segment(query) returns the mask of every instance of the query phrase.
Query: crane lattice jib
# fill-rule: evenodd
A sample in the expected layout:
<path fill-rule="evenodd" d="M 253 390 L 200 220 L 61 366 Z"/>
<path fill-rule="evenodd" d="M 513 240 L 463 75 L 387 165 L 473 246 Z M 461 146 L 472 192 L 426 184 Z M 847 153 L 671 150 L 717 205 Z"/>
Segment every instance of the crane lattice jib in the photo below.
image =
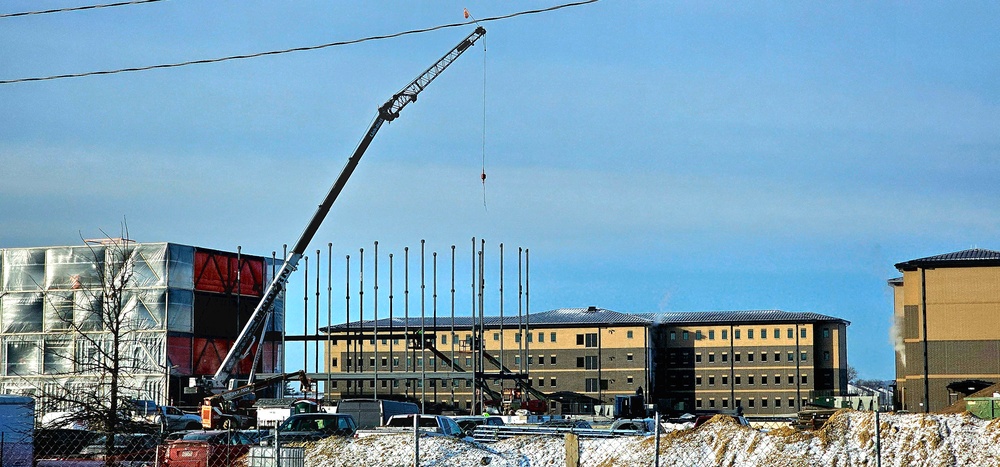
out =
<path fill-rule="evenodd" d="M 272 313 L 275 300 L 283 289 L 289 277 L 305 253 L 306 249 L 378 131 L 385 122 L 390 122 L 399 116 L 399 112 L 409 103 L 415 101 L 419 93 L 459 56 L 485 34 L 485 28 L 477 27 L 474 31 L 440 59 L 380 107 L 377 116 L 363 137 L 309 223 L 289 252 L 281 267 L 265 291 L 262 298 L 216 372 L 207 384 L 217 388 L 227 381 L 237 364 L 250 349 L 259 332 L 261 341 L 268 314 Z"/>
<path fill-rule="evenodd" d="M 398 92 L 379 108 L 379 113 L 382 118 L 390 122 L 399 116 L 399 111 L 409 103 L 415 101 L 419 93 L 456 59 L 487 32 L 483 27 L 477 27 L 477 29 L 409 84 Z"/>

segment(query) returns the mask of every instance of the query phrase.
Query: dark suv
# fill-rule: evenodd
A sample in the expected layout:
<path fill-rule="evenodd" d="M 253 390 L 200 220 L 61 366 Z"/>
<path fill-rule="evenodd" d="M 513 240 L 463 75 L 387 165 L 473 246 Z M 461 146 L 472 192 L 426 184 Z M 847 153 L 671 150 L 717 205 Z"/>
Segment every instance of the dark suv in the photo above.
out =
<path fill-rule="evenodd" d="M 351 437 L 357 429 L 357 425 L 353 417 L 347 414 L 323 413 L 311 413 L 307 414 L 296 414 L 291 416 L 276 428 L 278 439 L 281 443 L 295 442 L 314 441 L 331 436 Z M 273 443 L 273 434 L 265 441 Z"/>

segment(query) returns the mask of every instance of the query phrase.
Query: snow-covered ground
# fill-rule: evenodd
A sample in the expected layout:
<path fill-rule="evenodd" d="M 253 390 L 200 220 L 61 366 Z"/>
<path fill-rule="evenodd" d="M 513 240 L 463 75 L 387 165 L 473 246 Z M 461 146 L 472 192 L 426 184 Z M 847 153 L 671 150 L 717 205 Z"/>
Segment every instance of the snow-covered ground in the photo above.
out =
<path fill-rule="evenodd" d="M 783 428 L 763 432 L 737 424 L 727 417 L 717 417 L 697 429 L 682 429 L 662 434 L 660 438 L 660 466 L 826 466 L 847 467 L 876 465 L 875 413 L 845 410 L 835 414 L 822 429 L 812 432 Z M 888 467 L 919 466 L 1000 466 L 1000 420 L 984 421 L 967 414 L 880 414 L 881 465 Z M 420 466 L 467 466 L 486 465 L 502 467 L 564 467 L 566 455 L 564 439 L 551 436 L 514 438 L 491 444 L 470 443 L 443 437 L 425 437 L 420 439 Z M 413 436 L 396 434 L 355 439 L 330 438 L 306 446 L 306 467 L 353 466 L 413 466 Z M 649 466 L 653 463 L 655 441 L 652 436 L 580 440 L 581 466 Z"/>

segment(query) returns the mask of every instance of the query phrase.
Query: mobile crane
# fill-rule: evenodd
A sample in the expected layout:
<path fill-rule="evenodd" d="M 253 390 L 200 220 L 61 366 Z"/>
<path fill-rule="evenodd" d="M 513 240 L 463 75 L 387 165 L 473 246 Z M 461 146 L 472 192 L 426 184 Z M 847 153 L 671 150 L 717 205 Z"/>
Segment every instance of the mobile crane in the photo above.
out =
<path fill-rule="evenodd" d="M 256 418 L 250 408 L 256 399 L 255 394 L 276 384 L 296 378 L 302 386 L 302 391 L 306 392 L 311 383 L 304 370 L 280 375 L 254 382 L 204 398 L 200 412 L 204 429 L 238 429 L 249 428 L 256 425 Z"/>
<path fill-rule="evenodd" d="M 482 26 L 476 29 L 435 63 L 378 108 L 377 115 L 303 232 L 288 253 L 282 266 L 268 286 L 258 304 L 214 375 L 201 380 L 202 386 L 211 393 L 222 391 L 240 360 L 249 352 L 258 334 L 261 343 L 277 297 L 284 287 L 320 226 L 376 134 L 384 123 L 393 121 L 407 104 L 416 101 L 417 95 L 455 60 L 487 32 Z M 225 404 L 217 404 L 223 409 L 219 416 L 225 416 Z M 284 374 L 279 381 L 284 379 Z"/>

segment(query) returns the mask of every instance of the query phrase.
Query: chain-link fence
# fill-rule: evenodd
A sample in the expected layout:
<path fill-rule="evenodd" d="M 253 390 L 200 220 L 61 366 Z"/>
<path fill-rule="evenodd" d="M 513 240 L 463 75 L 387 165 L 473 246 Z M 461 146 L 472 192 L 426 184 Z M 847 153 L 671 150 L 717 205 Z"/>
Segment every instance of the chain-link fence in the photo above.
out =
<path fill-rule="evenodd" d="M 164 436 L 156 434 L 117 435 L 110 452 L 106 435 L 79 430 L 36 430 L 30 443 L 35 451 L 25 464 L 15 458 L 22 440 L 0 431 L 0 464 L 7 466 L 75 467 L 104 465 L 197 467 L 221 466 L 284 467 L 448 466 L 487 465 L 494 467 L 545 467 L 758 466 L 835 466 L 842 467 L 925 465 L 952 466 L 1000 466 L 1000 422 L 979 419 L 969 414 L 895 414 L 842 410 L 827 419 L 745 419 L 723 415 L 679 423 L 668 420 L 649 424 L 649 430 L 632 426 L 614 431 L 603 425 L 596 428 L 551 428 L 528 425 L 481 426 L 475 430 L 475 439 L 444 436 L 431 430 L 396 429 L 386 434 L 376 430 L 363 437 L 333 436 L 313 442 L 284 442 L 269 432 L 192 430 Z"/>

